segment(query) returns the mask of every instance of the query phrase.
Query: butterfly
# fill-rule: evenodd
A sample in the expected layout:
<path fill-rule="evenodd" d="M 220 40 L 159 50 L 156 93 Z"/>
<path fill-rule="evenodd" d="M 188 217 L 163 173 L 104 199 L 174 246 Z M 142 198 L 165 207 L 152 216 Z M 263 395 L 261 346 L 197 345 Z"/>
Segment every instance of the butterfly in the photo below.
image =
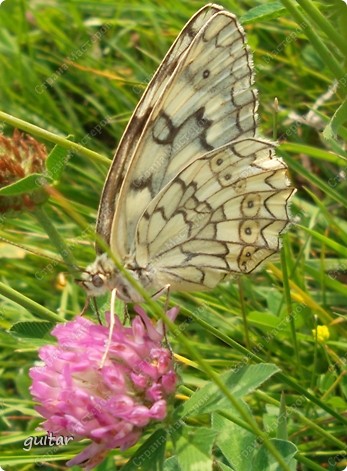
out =
<path fill-rule="evenodd" d="M 194 291 L 211 289 L 221 282 L 241 273 L 250 273 L 280 249 L 280 237 L 290 222 L 289 201 L 295 190 L 288 181 L 286 164 L 275 155 L 276 144 L 259 136 L 257 132 L 257 92 L 253 87 L 254 80 L 252 55 L 247 45 L 244 31 L 235 16 L 218 5 L 208 4 L 199 10 L 187 23 L 171 47 L 146 89 L 132 116 L 120 142 L 105 182 L 99 207 L 96 231 L 136 281 L 152 294 L 168 286 L 174 291 Z M 109 290 L 117 290 L 117 296 L 126 302 L 140 302 L 142 298 L 134 287 L 117 269 L 110 257 L 97 247 L 97 260 L 87 268 L 83 283 L 89 295 L 95 296 Z"/>

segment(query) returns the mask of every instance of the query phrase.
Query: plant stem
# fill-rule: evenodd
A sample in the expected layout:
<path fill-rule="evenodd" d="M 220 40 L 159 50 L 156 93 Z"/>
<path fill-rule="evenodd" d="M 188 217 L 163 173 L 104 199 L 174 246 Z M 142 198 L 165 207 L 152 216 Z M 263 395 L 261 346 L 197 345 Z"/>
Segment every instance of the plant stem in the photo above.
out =
<path fill-rule="evenodd" d="M 108 165 L 110 164 L 110 160 L 104 156 L 86 148 L 81 145 L 70 140 L 66 138 L 45 130 L 37 126 L 15 117 L 1 111 L 0 112 L 0 119 L 12 126 L 28 133 L 36 136 L 40 138 L 59 145 L 86 157 L 96 162 Z"/>
<path fill-rule="evenodd" d="M 42 206 L 39 206 L 35 209 L 34 214 L 38 221 L 44 229 L 52 243 L 56 247 L 64 261 L 70 273 L 75 273 L 78 268 L 70 249 L 62 238 L 59 233 L 51 222 L 46 212 Z"/>
<path fill-rule="evenodd" d="M 331 24 L 327 20 L 317 8 L 314 3 L 308 0 L 297 0 L 297 2 L 301 7 L 316 23 L 326 35 L 335 45 L 341 52 L 343 54 L 347 56 L 347 44 L 343 38 L 339 35 Z"/>
<path fill-rule="evenodd" d="M 300 361 L 298 344 L 296 335 L 295 320 L 295 315 L 293 315 L 293 309 L 291 296 L 290 291 L 288 275 L 287 261 L 286 257 L 289 256 L 288 252 L 286 249 L 286 239 L 284 236 L 283 241 L 283 245 L 282 249 L 280 253 L 281 259 L 282 274 L 283 274 L 282 280 L 284 291 L 284 296 L 287 308 L 287 313 L 291 330 L 293 345 L 297 366 L 302 378 L 302 370 Z"/>
<path fill-rule="evenodd" d="M 251 348 L 251 344 L 249 334 L 249 329 L 247 317 L 246 313 L 246 309 L 244 297 L 244 292 L 243 287 L 242 280 L 238 279 L 239 292 L 240 304 L 243 322 L 244 327 L 245 339 L 245 343 L 246 347 L 250 350 Z"/>
<path fill-rule="evenodd" d="M 297 404 L 301 403 L 301 398 L 299 397 L 293 407 L 286 405 L 286 410 L 288 418 L 291 415 L 297 418 L 300 422 L 313 429 L 321 436 L 326 438 L 329 442 L 338 447 L 344 449 L 346 445 L 345 443 L 337 438 L 330 432 L 326 430 L 314 421 L 308 418 L 305 414 L 301 412 L 299 407 Z M 258 390 L 253 393 L 263 401 L 269 404 L 275 405 L 276 407 L 280 407 L 280 401 L 260 390 Z"/>
<path fill-rule="evenodd" d="M 298 24 L 324 62 L 330 69 L 338 81 L 342 79 L 345 74 L 345 71 L 335 59 L 329 50 L 315 32 L 311 26 L 308 22 L 308 18 L 304 16 L 293 0 L 281 0 L 281 1 L 291 14 Z M 343 85 L 341 80 L 340 84 L 341 83 Z"/>
<path fill-rule="evenodd" d="M 11 300 L 17 304 L 24 307 L 26 309 L 31 312 L 35 312 L 37 316 L 47 321 L 62 321 L 62 318 L 48 309 L 44 307 L 10 287 L 1 282 L 0 283 L 0 294 Z"/>

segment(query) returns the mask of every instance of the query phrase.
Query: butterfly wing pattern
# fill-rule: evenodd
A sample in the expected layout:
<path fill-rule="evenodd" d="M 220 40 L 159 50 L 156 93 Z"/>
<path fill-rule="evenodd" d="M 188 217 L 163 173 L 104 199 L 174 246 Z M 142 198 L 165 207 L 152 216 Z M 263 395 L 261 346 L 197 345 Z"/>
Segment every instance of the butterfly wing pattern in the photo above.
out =
<path fill-rule="evenodd" d="M 275 144 L 257 136 L 257 93 L 253 86 L 253 66 L 251 53 L 247 45 L 243 29 L 233 14 L 216 5 L 206 5 L 189 21 L 176 40 L 150 83 L 132 117 L 119 146 L 106 181 L 100 204 L 97 230 L 134 278 L 152 293 L 168 285 L 174 290 L 187 291 L 210 289 L 232 275 L 251 272 L 280 249 L 280 236 L 289 224 L 288 202 L 294 191 L 286 175 L 287 167 L 281 159 L 275 156 Z M 113 263 L 104 253 L 87 270 L 89 278 L 84 284 L 92 296 L 107 289 L 117 289 L 119 296 L 126 301 L 137 301 L 141 299 L 131 285 L 117 271 Z"/>
<path fill-rule="evenodd" d="M 173 44 L 155 73 L 143 94 L 131 118 L 119 144 L 106 179 L 100 202 L 96 229 L 98 234 L 110 245 L 111 228 L 114 220 L 114 216 L 121 189 L 126 175 L 129 164 L 132 160 L 136 150 L 136 147 L 147 124 L 152 111 L 157 105 L 158 99 L 163 93 L 181 58 L 184 54 L 191 43 L 192 39 L 207 21 L 217 12 L 224 9 L 217 5 L 210 5 L 209 8 L 202 8 L 191 18 Z M 151 164 L 151 153 L 144 162 L 145 170 L 143 174 L 137 181 L 140 185 L 150 173 L 155 173 L 156 167 L 148 170 Z M 100 253 L 100 249 L 96 246 L 98 253 Z M 135 218 L 130 215 L 131 220 Z"/>

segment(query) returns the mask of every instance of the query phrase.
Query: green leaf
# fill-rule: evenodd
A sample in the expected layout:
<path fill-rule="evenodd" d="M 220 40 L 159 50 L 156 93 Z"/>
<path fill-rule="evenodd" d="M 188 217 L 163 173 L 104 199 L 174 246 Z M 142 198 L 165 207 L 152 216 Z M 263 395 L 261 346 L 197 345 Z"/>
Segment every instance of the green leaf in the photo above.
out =
<path fill-rule="evenodd" d="M 25 193 L 30 193 L 39 189 L 41 184 L 41 179 L 43 178 L 42 174 L 33 173 L 12 184 L 5 186 L 0 189 L 0 196 L 12 196 L 19 195 Z M 48 183 L 52 182 L 48 176 Z"/>
<path fill-rule="evenodd" d="M 345 375 L 344 375 L 340 384 L 340 388 L 342 392 L 345 399 L 347 399 L 347 376 Z"/>
<path fill-rule="evenodd" d="M 262 311 L 253 311 L 247 314 L 247 318 L 249 323 L 258 327 L 268 329 L 266 328 L 272 329 L 276 328 L 282 322 L 280 318 L 271 313 Z"/>
<path fill-rule="evenodd" d="M 234 470 L 228 466 L 221 462 L 217 460 L 216 459 L 217 468 L 218 470 L 225 471 L 236 471 Z"/>
<path fill-rule="evenodd" d="M 45 172 L 44 176 L 55 181 L 59 181 L 66 165 L 70 159 L 70 154 L 69 150 L 58 145 L 56 145 L 52 150 L 48 156 L 46 162 L 47 176 Z"/>
<path fill-rule="evenodd" d="M 164 471 L 181 471 L 181 469 L 178 463 L 177 458 L 176 456 L 172 456 L 165 461 L 164 466 Z"/>
<path fill-rule="evenodd" d="M 252 465 L 249 469 L 252 469 L 252 471 L 282 471 L 282 470 L 276 459 L 271 455 L 266 447 L 263 444 L 256 453 L 253 460 Z M 296 465 L 297 463 L 294 457 L 298 451 L 296 446 L 291 442 L 283 440 L 275 439 L 271 439 L 272 444 L 274 445 L 281 454 L 287 464 L 292 471 L 296 471 Z"/>
<path fill-rule="evenodd" d="M 285 8 L 279 0 L 274 2 L 269 2 L 258 6 L 251 9 L 245 14 L 240 17 L 241 24 L 247 24 L 262 21 L 268 20 L 279 17 L 285 10 Z"/>
<path fill-rule="evenodd" d="M 152 434 L 125 465 L 121 469 L 121 471 L 162 471 L 164 468 L 164 457 L 167 438 L 167 432 L 163 429 L 159 429 Z"/>
<path fill-rule="evenodd" d="M 339 129 L 343 124 L 347 122 L 347 98 L 335 112 L 330 122 L 325 128 L 323 132 L 323 137 L 328 141 L 334 141 L 339 133 Z"/>
<path fill-rule="evenodd" d="M 290 156 L 286 156 L 285 160 L 290 166 L 291 170 L 296 172 L 304 178 L 308 180 L 312 185 L 316 186 L 335 201 L 341 204 L 345 207 L 347 207 L 347 200 L 342 193 L 335 190 L 329 184 L 329 182 L 325 182 L 314 174 L 314 173 L 305 168 L 298 162 Z"/>
<path fill-rule="evenodd" d="M 332 249 L 337 253 L 343 257 L 347 257 L 347 248 L 346 248 L 342 245 L 328 237 L 327 237 L 320 233 L 307 227 L 300 225 L 298 225 L 298 227 L 320 241 L 324 244 Z"/>
<path fill-rule="evenodd" d="M 10 330 L 13 333 L 15 333 L 22 337 L 33 338 L 43 338 L 48 333 L 52 330 L 56 323 L 41 321 L 35 321 L 31 322 L 27 321 L 28 322 L 19 322 L 13 325 Z"/>
<path fill-rule="evenodd" d="M 109 454 L 104 461 L 95 468 L 93 468 L 93 471 L 113 471 L 115 468 L 115 460 L 113 454 Z M 71 471 L 81 471 L 82 468 L 78 466 L 74 466 L 71 468 L 67 468 Z"/>
<path fill-rule="evenodd" d="M 234 469 L 238 471 L 249 471 L 250 467 L 249 464 L 258 445 L 256 436 L 244 428 L 217 413 L 212 414 L 212 427 L 219 432 L 216 444 Z"/>
<path fill-rule="evenodd" d="M 14 337 L 11 333 L 4 331 L 1 328 L 0 333 L 0 347 L 6 348 L 8 347 L 12 347 L 12 348 L 18 343 L 18 339 Z"/>
<path fill-rule="evenodd" d="M 347 404 L 345 400 L 341 397 L 337 396 L 331 396 L 327 401 L 328 404 L 338 410 L 341 410 L 341 412 L 345 412 L 346 410 Z"/>
<path fill-rule="evenodd" d="M 27 365 L 23 368 L 18 369 L 18 373 L 14 379 L 15 384 L 17 389 L 21 394 L 21 397 L 26 398 L 29 400 L 32 400 L 31 393 L 30 395 L 29 388 L 30 386 L 32 381 L 31 380 L 28 372 L 31 365 Z"/>
<path fill-rule="evenodd" d="M 174 442 L 178 464 L 182 470 L 188 470 L 195 469 L 201 471 L 211 471 L 213 463 L 212 449 L 217 433 L 216 431 L 206 427 L 197 428 L 182 426 L 172 436 Z"/>
<path fill-rule="evenodd" d="M 325 162 L 329 162 L 335 165 L 343 166 L 347 164 L 347 158 L 337 153 L 327 150 L 293 142 L 285 142 L 281 143 L 279 149 L 282 151 L 289 152 L 295 154 L 307 154 L 314 159 Z"/>
<path fill-rule="evenodd" d="M 230 371 L 219 376 L 226 386 L 236 399 L 241 398 L 253 391 L 273 375 L 280 370 L 275 364 L 263 364 L 242 366 L 235 371 Z M 182 416 L 189 416 L 212 412 L 221 409 L 230 407 L 229 401 L 214 383 L 210 382 L 191 396 L 188 401 L 178 409 L 178 413 Z"/>
<path fill-rule="evenodd" d="M 277 436 L 278 439 L 288 440 L 287 423 L 287 417 L 286 410 L 285 397 L 283 392 L 282 391 L 281 397 L 280 410 L 278 419 Z"/>

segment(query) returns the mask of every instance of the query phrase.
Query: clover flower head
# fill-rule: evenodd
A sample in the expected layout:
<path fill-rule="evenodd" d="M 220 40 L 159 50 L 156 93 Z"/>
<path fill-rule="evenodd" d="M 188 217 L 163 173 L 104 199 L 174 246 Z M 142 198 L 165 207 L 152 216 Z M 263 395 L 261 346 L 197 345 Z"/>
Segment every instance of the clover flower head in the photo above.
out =
<path fill-rule="evenodd" d="M 34 174 L 38 174 L 44 172 L 47 155 L 45 146 L 30 136 L 26 135 L 15 129 L 11 138 L 0 134 L 0 189 L 14 184 L 28 176 Z M 0 195 L 0 213 L 15 213 L 27 209 L 31 210 L 47 199 L 47 195 L 36 186 L 34 191 L 26 192 L 19 189 L 15 192 L 12 192 Z"/>
<path fill-rule="evenodd" d="M 136 307 L 137 316 L 133 320 L 130 327 L 123 326 L 117 317 L 108 355 L 104 365 L 100 367 L 109 332 L 107 326 L 97 325 L 84 317 L 78 317 L 73 321 L 57 325 L 51 333 L 58 339 L 58 345 L 46 345 L 40 349 L 39 355 L 44 365 L 31 368 L 30 375 L 32 379 L 31 394 L 39 404 L 36 409 L 46 420 L 42 425 L 45 430 L 57 436 L 73 436 L 75 440 L 88 438 L 93 442 L 78 455 L 67 463 L 70 466 L 79 465 L 88 470 L 92 469 L 101 462 L 110 449 L 118 448 L 124 450 L 135 444 L 141 436 L 145 427 L 152 421 L 162 421 L 167 415 L 168 400 L 176 390 L 177 377 L 174 367 L 171 351 L 161 345 L 164 335 L 162 325 L 154 326 L 142 308 Z M 178 309 L 173 307 L 167 314 L 172 320 L 176 317 Z"/>

